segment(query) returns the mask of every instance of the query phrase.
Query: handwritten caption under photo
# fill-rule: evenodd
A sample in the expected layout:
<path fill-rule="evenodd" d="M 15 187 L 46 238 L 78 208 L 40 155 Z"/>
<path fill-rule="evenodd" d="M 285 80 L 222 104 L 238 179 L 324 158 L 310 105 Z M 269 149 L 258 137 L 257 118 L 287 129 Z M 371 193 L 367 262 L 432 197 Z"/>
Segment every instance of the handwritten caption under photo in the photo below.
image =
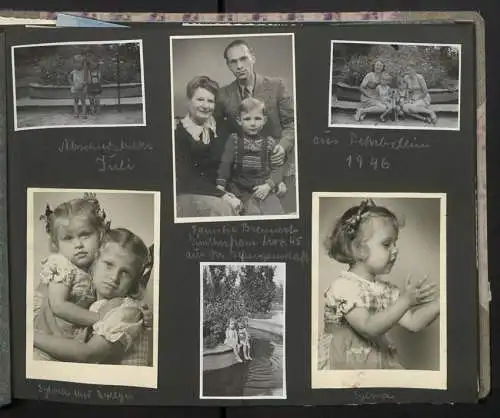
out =
<path fill-rule="evenodd" d="M 348 169 L 370 169 L 374 171 L 379 170 L 388 170 L 393 166 L 392 159 L 389 155 L 380 155 L 380 151 L 386 150 L 394 153 L 412 151 L 419 151 L 431 148 L 430 144 L 424 142 L 420 142 L 416 137 L 408 137 L 402 136 L 392 139 L 390 139 L 383 135 L 375 136 L 365 135 L 361 135 L 351 132 L 347 140 L 339 140 L 331 131 L 326 130 L 321 135 L 313 136 L 313 144 L 316 146 L 338 146 L 345 145 L 351 150 L 344 155 L 344 166 Z"/>
<path fill-rule="evenodd" d="M 240 224 L 211 226 L 191 225 L 188 236 L 190 246 L 185 255 L 187 259 L 194 260 L 220 261 L 235 260 L 246 262 L 287 261 L 296 262 L 303 265 L 309 263 L 310 257 L 308 252 L 304 247 L 304 238 L 297 227 L 291 224 L 286 226 L 264 227 L 244 222 Z"/>
<path fill-rule="evenodd" d="M 92 155 L 94 161 L 95 167 L 98 172 L 131 172 L 137 167 L 136 156 L 145 152 L 150 153 L 154 151 L 153 145 L 142 140 L 134 140 L 122 139 L 118 141 L 109 141 L 102 143 L 81 143 L 72 139 L 66 138 L 57 146 L 57 152 L 61 153 L 82 154 Z"/>

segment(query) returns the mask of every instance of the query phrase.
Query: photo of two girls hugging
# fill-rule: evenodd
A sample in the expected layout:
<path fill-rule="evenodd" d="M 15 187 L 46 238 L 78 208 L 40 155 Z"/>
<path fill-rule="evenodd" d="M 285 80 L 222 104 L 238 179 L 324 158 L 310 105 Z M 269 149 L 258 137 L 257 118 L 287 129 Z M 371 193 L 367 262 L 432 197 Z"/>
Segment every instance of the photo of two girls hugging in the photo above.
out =
<path fill-rule="evenodd" d="M 40 218 L 44 223 L 50 249 L 49 255 L 42 258 L 38 284 L 34 289 L 33 311 L 34 343 L 33 360 L 144 366 L 152 366 L 151 335 L 153 320 L 152 309 L 142 301 L 153 267 L 153 244 L 149 248 L 140 237 L 126 228 L 113 228 L 94 193 L 86 193 L 83 197 L 65 201 L 52 210 L 47 203 L 45 212 Z"/>

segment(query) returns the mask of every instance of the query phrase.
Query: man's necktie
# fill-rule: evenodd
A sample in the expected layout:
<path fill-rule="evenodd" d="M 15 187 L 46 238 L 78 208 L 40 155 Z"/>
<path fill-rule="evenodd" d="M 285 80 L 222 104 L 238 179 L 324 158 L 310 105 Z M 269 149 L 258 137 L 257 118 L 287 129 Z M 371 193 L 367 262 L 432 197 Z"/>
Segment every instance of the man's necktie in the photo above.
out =
<path fill-rule="evenodd" d="M 245 99 L 251 97 L 251 92 L 249 87 L 244 87 L 243 90 L 243 94 L 242 92 L 243 99 Z"/>

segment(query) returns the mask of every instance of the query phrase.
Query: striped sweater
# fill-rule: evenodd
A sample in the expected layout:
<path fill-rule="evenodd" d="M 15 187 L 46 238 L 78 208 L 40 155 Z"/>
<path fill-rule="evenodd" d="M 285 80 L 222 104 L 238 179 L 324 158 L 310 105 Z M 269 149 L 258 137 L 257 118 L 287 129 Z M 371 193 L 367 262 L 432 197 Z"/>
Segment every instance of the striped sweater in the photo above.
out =
<path fill-rule="evenodd" d="M 233 134 L 227 140 L 218 171 L 217 184 L 224 187 L 230 182 L 234 183 L 238 188 L 250 191 L 256 186 L 267 183 L 273 188 L 283 180 L 283 166 L 277 166 L 272 164 L 271 157 L 273 150 L 278 142 L 271 137 L 267 137 L 263 136 L 251 139 Z"/>

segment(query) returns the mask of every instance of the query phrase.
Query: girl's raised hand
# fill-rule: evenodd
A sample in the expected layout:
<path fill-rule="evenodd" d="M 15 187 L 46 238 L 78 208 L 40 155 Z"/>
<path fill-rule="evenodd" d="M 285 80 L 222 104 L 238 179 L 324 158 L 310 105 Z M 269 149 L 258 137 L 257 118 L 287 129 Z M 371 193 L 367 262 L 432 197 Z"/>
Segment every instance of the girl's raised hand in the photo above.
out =
<path fill-rule="evenodd" d="M 406 279 L 405 283 L 405 287 L 404 291 L 401 296 L 407 299 L 409 306 L 412 307 L 418 304 L 418 288 L 417 284 L 412 281 L 412 279 L 411 274 L 409 274 Z"/>
<path fill-rule="evenodd" d="M 425 304 L 433 301 L 439 298 L 439 289 L 437 283 L 428 283 L 428 275 L 426 275 L 423 280 L 419 288 L 419 304 Z"/>
<path fill-rule="evenodd" d="M 407 298 L 410 305 L 412 307 L 425 303 L 432 301 L 435 297 L 437 293 L 437 288 L 436 284 L 427 282 L 428 279 L 428 275 L 424 276 L 424 278 L 415 283 L 413 281 L 410 274 L 408 276 L 406 282 L 405 290 L 402 295 L 402 296 Z"/>

